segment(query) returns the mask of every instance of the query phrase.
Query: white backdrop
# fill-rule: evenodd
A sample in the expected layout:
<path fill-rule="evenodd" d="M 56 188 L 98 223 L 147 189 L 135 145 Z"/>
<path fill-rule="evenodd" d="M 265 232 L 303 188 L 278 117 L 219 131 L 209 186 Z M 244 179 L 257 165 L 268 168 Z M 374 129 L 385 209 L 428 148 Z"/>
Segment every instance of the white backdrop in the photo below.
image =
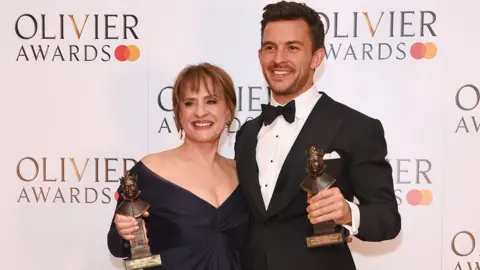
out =
<path fill-rule="evenodd" d="M 3 175 L 1 203 L 3 242 L 1 249 L 2 269 L 122 269 L 121 261 L 109 255 L 106 238 L 115 204 L 116 179 L 144 155 L 174 147 L 179 143 L 171 110 L 171 86 L 176 75 L 185 65 L 206 61 L 219 65 L 231 74 L 238 89 L 239 100 L 238 125 L 259 114 L 260 104 L 267 101 L 267 91 L 257 58 L 262 7 L 271 1 L 192 1 L 47 1 L 20 0 L 4 4 L 0 24 L 1 43 L 0 72 L 2 130 L 0 168 Z M 350 1 L 306 1 L 328 21 L 327 44 L 328 57 L 317 77 L 317 85 L 334 98 L 382 121 L 386 133 L 397 198 L 402 216 L 402 232 L 395 240 L 378 243 L 364 243 L 356 239 L 350 244 L 359 269 L 373 270 L 434 269 L 479 269 L 479 243 L 480 225 L 478 199 L 479 182 L 477 166 L 480 88 L 477 13 L 480 3 L 473 0 L 462 1 L 462 5 L 447 1 Z M 221 152 L 232 158 L 235 134 L 224 136 Z M 135 45 L 140 53 L 137 60 L 132 46 L 129 60 L 120 62 L 122 46 L 114 53 L 119 45 Z"/>

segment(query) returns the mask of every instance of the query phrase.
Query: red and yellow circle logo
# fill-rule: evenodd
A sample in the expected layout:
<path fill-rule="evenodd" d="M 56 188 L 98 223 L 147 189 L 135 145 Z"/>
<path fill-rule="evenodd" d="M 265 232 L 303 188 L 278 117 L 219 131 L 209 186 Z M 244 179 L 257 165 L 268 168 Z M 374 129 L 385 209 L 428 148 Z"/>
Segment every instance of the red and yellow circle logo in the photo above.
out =
<path fill-rule="evenodd" d="M 129 46 L 123 45 L 119 45 L 115 50 L 115 58 L 119 61 L 123 62 L 128 60 L 132 62 L 137 60 L 140 56 L 140 51 L 138 47 L 134 45 L 127 45 Z"/>
<path fill-rule="evenodd" d="M 410 50 L 411 56 L 415 59 L 432 59 L 436 57 L 437 51 L 437 47 L 434 42 L 429 42 L 425 43 L 417 42 L 412 45 Z"/>
<path fill-rule="evenodd" d="M 432 201 L 433 199 L 433 195 L 431 191 L 425 189 L 421 190 L 411 189 L 407 194 L 406 198 L 408 203 L 413 206 L 422 205 L 420 206 L 425 206 L 429 205 Z"/>

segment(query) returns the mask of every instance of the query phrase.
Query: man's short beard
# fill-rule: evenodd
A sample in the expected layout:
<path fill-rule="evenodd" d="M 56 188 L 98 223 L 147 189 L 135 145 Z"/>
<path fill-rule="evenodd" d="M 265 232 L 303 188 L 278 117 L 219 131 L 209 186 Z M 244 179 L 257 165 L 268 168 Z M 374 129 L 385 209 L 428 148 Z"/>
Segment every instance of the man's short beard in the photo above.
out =
<path fill-rule="evenodd" d="M 297 92 L 301 90 L 306 84 L 309 78 L 308 74 L 307 74 L 302 77 L 299 78 L 293 82 L 291 86 L 286 89 L 282 91 L 278 91 L 273 88 L 271 83 L 269 79 L 266 79 L 270 89 L 271 89 L 271 92 L 278 96 L 288 96 L 293 95 Z M 267 78 L 266 75 L 265 78 Z"/>

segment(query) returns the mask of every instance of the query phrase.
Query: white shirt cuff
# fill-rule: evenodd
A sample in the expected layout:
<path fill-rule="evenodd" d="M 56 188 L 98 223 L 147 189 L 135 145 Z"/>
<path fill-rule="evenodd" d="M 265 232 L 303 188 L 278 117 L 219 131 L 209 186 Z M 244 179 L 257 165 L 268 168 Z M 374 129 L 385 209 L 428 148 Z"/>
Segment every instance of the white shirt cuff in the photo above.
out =
<path fill-rule="evenodd" d="M 351 215 L 352 215 L 351 219 L 352 221 L 352 225 L 341 225 L 344 227 L 348 230 L 349 230 L 351 236 L 358 234 L 358 230 L 360 221 L 360 212 L 358 207 L 355 203 L 344 200 L 349 204 L 351 211 Z"/>

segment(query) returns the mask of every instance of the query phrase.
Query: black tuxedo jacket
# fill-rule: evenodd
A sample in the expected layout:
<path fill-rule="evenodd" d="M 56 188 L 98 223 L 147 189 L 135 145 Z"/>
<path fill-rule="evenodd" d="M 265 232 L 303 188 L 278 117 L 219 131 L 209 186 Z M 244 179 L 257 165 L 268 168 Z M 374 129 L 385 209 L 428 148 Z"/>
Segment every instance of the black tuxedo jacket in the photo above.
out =
<path fill-rule="evenodd" d="M 235 152 L 239 181 L 251 211 L 250 231 L 243 255 L 243 270 L 352 270 L 356 268 L 347 244 L 339 244 L 326 247 L 306 248 L 306 237 L 312 235 L 313 228 L 306 216 L 307 200 L 305 192 L 300 188 L 300 184 L 307 175 L 306 168 L 306 150 L 312 144 L 328 153 L 335 151 L 340 155 L 340 159 L 325 160 L 326 168 L 325 172 L 335 177 L 338 181 L 333 185 L 340 189 L 346 200 L 353 201 L 354 195 L 359 200 L 360 224 L 357 238 L 366 241 L 381 241 L 396 238 L 402 225 L 394 192 L 391 166 L 386 160 L 387 149 L 383 128 L 380 122 L 335 101 L 323 92 L 323 94 L 313 109 L 287 156 L 279 175 L 269 207 L 265 209 L 259 185 L 256 157 L 257 135 L 263 124 L 261 115 L 254 119 L 245 123 L 236 135 Z"/>

